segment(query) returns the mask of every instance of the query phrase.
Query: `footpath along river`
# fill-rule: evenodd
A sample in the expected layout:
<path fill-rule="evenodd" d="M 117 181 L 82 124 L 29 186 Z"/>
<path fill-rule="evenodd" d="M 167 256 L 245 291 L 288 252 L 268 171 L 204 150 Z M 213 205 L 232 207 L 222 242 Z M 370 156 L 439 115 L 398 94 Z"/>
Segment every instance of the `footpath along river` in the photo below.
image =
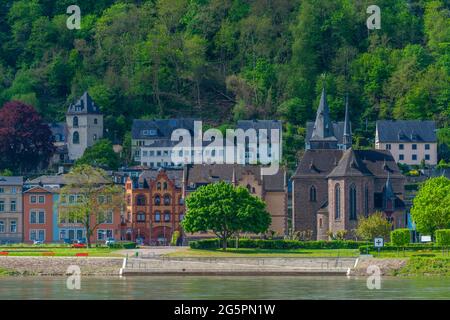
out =
<path fill-rule="evenodd" d="M 246 276 L 242 277 L 236 276 L 169 276 L 147 277 L 143 276 L 133 277 L 81 277 L 81 290 L 69 290 L 66 285 L 67 277 L 44 277 L 0 277 L 0 299 L 153 299 L 217 299 L 221 300 L 234 299 L 396 299 L 400 300 L 411 299 L 450 299 L 450 278 L 440 277 L 382 277 L 381 290 L 369 290 L 366 285 L 367 277 L 326 276 L 322 277 L 312 276 Z"/>

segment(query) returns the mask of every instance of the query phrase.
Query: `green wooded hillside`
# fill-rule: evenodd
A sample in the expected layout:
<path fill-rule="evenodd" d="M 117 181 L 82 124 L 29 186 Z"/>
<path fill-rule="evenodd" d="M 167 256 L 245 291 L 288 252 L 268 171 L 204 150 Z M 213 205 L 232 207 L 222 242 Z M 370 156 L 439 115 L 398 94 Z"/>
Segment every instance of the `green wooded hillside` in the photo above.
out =
<path fill-rule="evenodd" d="M 314 118 L 321 88 L 325 84 L 333 119 L 343 119 L 345 93 L 349 95 L 356 145 L 362 147 L 370 145 L 376 119 L 436 119 L 441 127 L 450 125 L 450 0 L 378 0 L 376 4 L 381 8 L 381 30 L 369 31 L 366 26 L 367 8 L 374 1 L 356 0 L 140 0 L 130 1 L 96 0 L 77 0 L 82 16 L 82 30 L 70 30 L 66 27 L 67 7 L 75 2 L 71 0 L 0 0 L 0 104 L 15 98 L 31 104 L 49 121 L 62 121 L 68 104 L 87 90 L 103 110 L 109 139 L 122 138 L 129 129 L 132 118 L 194 116 L 209 120 L 214 125 L 230 123 L 237 119 L 266 118 L 280 118 L 286 121 L 285 135 L 287 160 L 292 164 L 296 150 L 302 149 L 305 122 Z"/>

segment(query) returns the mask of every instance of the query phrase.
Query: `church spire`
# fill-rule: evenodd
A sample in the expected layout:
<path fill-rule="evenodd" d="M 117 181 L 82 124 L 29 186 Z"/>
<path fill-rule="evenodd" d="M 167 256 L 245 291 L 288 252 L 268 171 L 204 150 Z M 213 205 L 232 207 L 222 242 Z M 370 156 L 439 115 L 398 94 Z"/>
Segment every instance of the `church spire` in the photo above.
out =
<path fill-rule="evenodd" d="M 325 139 L 330 137 L 334 137 L 333 126 L 330 117 L 329 112 L 329 108 L 326 97 L 326 92 L 324 87 L 321 96 L 320 103 L 318 108 L 312 136 L 313 139 Z"/>
<path fill-rule="evenodd" d="M 311 149 L 337 149 L 337 140 L 334 134 L 333 124 L 330 118 L 329 107 L 327 102 L 325 88 L 323 88 L 321 96 L 320 103 L 318 108 L 315 122 L 310 141 Z"/>
<path fill-rule="evenodd" d="M 345 116 L 344 128 L 343 139 L 343 143 L 345 147 L 345 150 L 351 149 L 352 145 L 352 137 L 351 124 L 349 116 L 349 103 L 348 94 L 346 97 Z"/>

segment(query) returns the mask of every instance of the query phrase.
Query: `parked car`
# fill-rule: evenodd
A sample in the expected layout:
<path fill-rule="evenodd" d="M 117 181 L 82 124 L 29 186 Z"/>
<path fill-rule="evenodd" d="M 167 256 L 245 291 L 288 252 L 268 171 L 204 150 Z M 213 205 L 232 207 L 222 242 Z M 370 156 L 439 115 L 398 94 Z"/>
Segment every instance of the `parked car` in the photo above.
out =
<path fill-rule="evenodd" d="M 85 248 L 88 246 L 84 243 L 73 243 L 72 246 L 72 248 Z"/>
<path fill-rule="evenodd" d="M 44 244 L 44 241 L 42 240 L 34 240 L 33 243 L 33 245 L 40 245 Z"/>
<path fill-rule="evenodd" d="M 113 238 L 108 238 L 105 243 L 105 245 L 110 246 L 116 243 L 116 240 Z"/>

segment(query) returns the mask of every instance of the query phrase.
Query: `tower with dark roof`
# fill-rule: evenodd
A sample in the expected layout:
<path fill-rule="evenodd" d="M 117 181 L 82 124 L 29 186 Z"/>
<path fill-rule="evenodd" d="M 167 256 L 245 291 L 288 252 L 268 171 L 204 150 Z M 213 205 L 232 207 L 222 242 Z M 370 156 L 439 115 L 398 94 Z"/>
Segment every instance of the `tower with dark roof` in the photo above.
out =
<path fill-rule="evenodd" d="M 83 156 L 85 150 L 96 143 L 100 139 L 103 137 L 103 116 L 99 108 L 87 92 L 85 92 L 79 99 L 78 101 L 70 105 L 66 114 L 67 136 L 67 142 L 69 158 L 71 160 L 76 160 Z"/>
<path fill-rule="evenodd" d="M 310 149 L 338 149 L 338 140 L 335 135 L 333 128 L 333 124 L 330 117 L 329 111 L 329 107 L 327 102 L 325 88 L 322 91 L 321 97 L 319 105 L 317 112 L 312 134 L 310 141 Z"/>

